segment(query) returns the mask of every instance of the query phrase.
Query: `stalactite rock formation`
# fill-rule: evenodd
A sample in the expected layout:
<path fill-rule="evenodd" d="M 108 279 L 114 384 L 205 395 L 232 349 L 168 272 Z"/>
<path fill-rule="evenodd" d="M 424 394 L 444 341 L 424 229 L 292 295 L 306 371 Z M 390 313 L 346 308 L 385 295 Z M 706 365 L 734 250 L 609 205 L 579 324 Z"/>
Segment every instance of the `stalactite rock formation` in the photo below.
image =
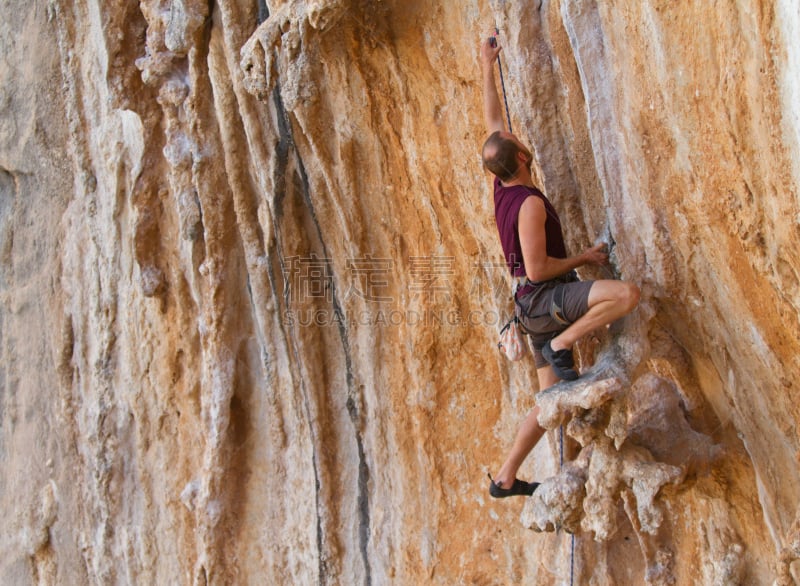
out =
<path fill-rule="evenodd" d="M 0 584 L 749 584 L 786 586 L 800 581 L 800 318 L 800 8 L 795 0 L 734 0 L 711 3 L 576 0 L 470 1 L 334 0 L 142 0 L 116 3 L 91 0 L 8 1 L 2 6 L 0 74 L 0 499 L 6 522 L 0 540 Z M 510 285 L 494 225 L 491 184 L 478 155 L 484 138 L 478 46 L 498 26 L 505 85 L 514 132 L 532 149 L 537 180 L 560 214 L 571 254 L 602 240 L 610 246 L 609 269 L 581 268 L 581 277 L 629 279 L 643 292 L 635 313 L 578 344 L 581 379 L 539 391 L 532 360 L 510 363 L 496 350 L 497 332 L 512 310 Z M 542 483 L 531 498 L 491 499 L 486 472 L 497 472 L 525 416 L 536 403 L 547 434 L 521 468 L 519 477 Z"/>

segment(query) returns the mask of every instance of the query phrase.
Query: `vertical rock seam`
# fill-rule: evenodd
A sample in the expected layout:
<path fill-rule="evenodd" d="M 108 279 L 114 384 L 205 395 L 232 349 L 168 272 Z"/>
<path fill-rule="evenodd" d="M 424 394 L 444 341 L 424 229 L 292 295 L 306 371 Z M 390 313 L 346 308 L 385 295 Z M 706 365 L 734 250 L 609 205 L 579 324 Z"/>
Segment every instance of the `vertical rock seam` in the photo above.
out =
<path fill-rule="evenodd" d="M 368 553 L 370 520 L 368 487 L 369 471 L 361 433 L 362 423 L 360 418 L 352 369 L 352 364 L 346 326 L 342 320 L 337 320 L 337 327 L 345 361 L 345 372 L 348 396 L 346 402 L 347 409 L 353 428 L 359 460 L 358 466 L 357 509 L 359 516 L 359 549 L 365 573 L 365 584 L 371 584 L 372 580 Z M 272 94 L 277 116 L 279 131 L 278 157 L 279 165 L 276 169 L 277 185 L 285 184 L 287 166 L 293 143 L 290 120 L 282 102 L 279 82 L 275 83 Z M 321 245 L 326 265 L 330 262 L 327 249 L 311 197 L 307 176 L 302 161 L 294 151 L 301 180 L 303 200 L 316 229 L 316 235 Z M 331 280 L 330 285 L 334 314 L 343 315 L 335 281 Z M 319 573 L 321 583 L 327 583 L 322 559 Z M 318 542 L 321 552 L 324 545 L 321 541 L 322 531 L 318 516 Z M 281 209 L 281 203 L 283 196 L 275 197 L 277 210 Z M 276 226 L 280 226 L 280 219 L 279 215 L 273 219 Z M 319 483 L 319 473 L 315 471 L 317 486 Z M 301 357 L 296 353 L 296 358 L 299 362 Z"/>

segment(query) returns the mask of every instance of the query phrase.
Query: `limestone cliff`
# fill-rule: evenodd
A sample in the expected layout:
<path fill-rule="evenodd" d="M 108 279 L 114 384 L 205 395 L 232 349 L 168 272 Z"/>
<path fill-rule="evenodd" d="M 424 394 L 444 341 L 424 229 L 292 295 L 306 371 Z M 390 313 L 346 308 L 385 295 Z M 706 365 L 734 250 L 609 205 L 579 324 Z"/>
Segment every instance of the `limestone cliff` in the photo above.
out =
<path fill-rule="evenodd" d="M 0 579 L 3 584 L 792 584 L 800 580 L 800 463 L 798 390 L 800 369 L 800 5 L 794 0 L 731 0 L 712 3 L 575 0 L 405 2 L 401 0 L 150 1 L 38 0 L 4 3 L 0 37 L 0 417 L 0 501 L 5 518 Z M 514 129 L 533 148 L 542 186 L 563 217 L 573 253 L 601 238 L 612 244 L 612 274 L 639 284 L 643 298 L 635 314 L 580 346 L 584 378 L 538 395 L 532 363 L 508 363 L 494 348 L 500 321 L 512 308 L 493 218 L 489 182 L 477 154 L 484 137 L 477 45 L 496 23 Z M 523 477 L 544 482 L 532 499 L 489 500 L 485 472 L 499 465 L 520 421 L 537 399 L 551 433 L 526 462 Z M 570 458 L 559 467 L 560 425 Z"/>

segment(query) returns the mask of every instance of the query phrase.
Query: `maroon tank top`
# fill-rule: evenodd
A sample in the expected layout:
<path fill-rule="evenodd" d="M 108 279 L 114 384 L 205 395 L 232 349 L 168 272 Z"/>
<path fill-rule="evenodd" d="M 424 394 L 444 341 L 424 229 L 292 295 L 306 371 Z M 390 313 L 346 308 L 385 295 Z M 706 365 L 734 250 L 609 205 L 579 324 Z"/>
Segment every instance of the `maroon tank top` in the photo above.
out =
<path fill-rule="evenodd" d="M 519 185 L 507 187 L 503 186 L 496 176 L 494 182 L 494 196 L 495 218 L 506 262 L 513 277 L 526 276 L 518 229 L 518 219 L 519 211 L 525 199 L 530 196 L 540 197 L 544 203 L 547 214 L 545 225 L 547 255 L 554 258 L 567 258 L 562 229 L 559 217 L 552 205 L 543 193 L 537 189 Z"/>

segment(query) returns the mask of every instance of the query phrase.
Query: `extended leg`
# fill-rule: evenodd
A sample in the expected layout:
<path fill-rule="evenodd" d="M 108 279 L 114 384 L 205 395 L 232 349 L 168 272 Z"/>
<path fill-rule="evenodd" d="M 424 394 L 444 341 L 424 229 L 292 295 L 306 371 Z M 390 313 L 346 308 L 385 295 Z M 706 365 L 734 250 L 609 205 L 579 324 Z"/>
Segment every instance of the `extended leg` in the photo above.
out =
<path fill-rule="evenodd" d="M 511 450 L 494 481 L 500 487 L 510 487 L 514 482 L 518 470 L 522 463 L 546 431 L 538 423 L 539 406 L 535 406 L 523 422 L 517 434 Z M 540 390 L 546 389 L 559 381 L 550 365 L 537 369 Z"/>

